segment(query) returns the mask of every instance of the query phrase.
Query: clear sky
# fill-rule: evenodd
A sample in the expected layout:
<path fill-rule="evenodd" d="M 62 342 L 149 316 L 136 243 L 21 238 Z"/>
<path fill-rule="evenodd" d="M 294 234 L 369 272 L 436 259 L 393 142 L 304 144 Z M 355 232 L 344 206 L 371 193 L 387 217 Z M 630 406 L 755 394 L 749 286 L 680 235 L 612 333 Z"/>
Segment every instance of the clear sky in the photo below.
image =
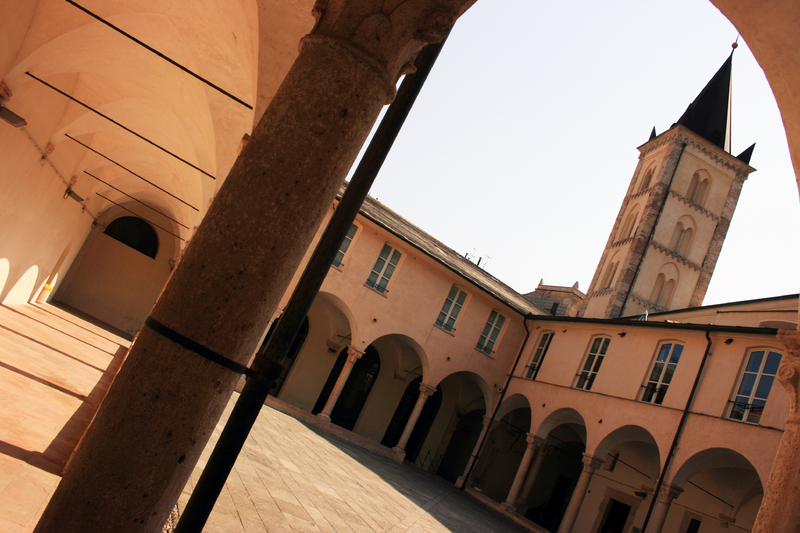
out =
<path fill-rule="evenodd" d="M 370 194 L 460 253 L 489 258 L 486 270 L 521 293 L 533 291 L 542 277 L 546 284 L 588 287 L 638 161 L 637 147 L 647 141 L 653 125 L 660 134 L 672 125 L 726 59 L 738 34 L 732 24 L 706 0 L 591 1 L 535 2 L 531 0 L 480 0 L 459 20 Z M 746 182 L 706 297 L 705 304 L 798 293 L 800 206 L 785 135 L 777 106 L 763 73 L 741 38 L 733 62 L 732 154 L 737 155 L 756 141 L 752 164 L 757 170 Z"/>

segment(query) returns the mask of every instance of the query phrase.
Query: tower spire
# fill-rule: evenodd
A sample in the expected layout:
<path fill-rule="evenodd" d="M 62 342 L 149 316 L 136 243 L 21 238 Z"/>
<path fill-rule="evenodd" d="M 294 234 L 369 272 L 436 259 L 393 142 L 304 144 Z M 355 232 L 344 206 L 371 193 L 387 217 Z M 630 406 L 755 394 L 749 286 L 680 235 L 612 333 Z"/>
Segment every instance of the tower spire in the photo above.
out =
<path fill-rule="evenodd" d="M 731 76 L 733 51 L 721 67 L 686 110 L 677 122 L 691 130 L 724 150 L 730 154 L 731 128 Z"/>

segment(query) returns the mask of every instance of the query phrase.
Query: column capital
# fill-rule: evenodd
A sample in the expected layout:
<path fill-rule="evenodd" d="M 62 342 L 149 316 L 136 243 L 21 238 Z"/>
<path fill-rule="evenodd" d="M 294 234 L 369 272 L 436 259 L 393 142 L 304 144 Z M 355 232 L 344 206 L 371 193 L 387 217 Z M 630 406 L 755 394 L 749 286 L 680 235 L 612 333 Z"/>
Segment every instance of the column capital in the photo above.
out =
<path fill-rule="evenodd" d="M 544 440 L 536 436 L 535 434 L 527 433 L 526 441 L 527 443 L 527 448 L 539 448 L 543 444 Z"/>
<path fill-rule="evenodd" d="M 421 397 L 427 398 L 434 394 L 438 390 L 434 387 L 425 383 L 420 383 L 419 389 Z"/>
<path fill-rule="evenodd" d="M 355 363 L 365 352 L 357 349 L 354 345 L 350 345 L 347 347 L 348 355 L 347 362 Z"/>
<path fill-rule="evenodd" d="M 492 421 L 491 417 L 487 416 L 484 416 L 482 420 L 482 424 L 484 428 L 488 428 L 490 424 Z"/>
<path fill-rule="evenodd" d="M 790 397 L 790 412 L 788 421 L 795 421 L 800 422 L 800 331 L 794 330 L 780 330 L 778 333 L 778 339 L 784 346 L 787 353 L 783 358 L 777 374 L 778 379 Z"/>
<path fill-rule="evenodd" d="M 604 462 L 603 460 L 590 455 L 583 453 L 583 470 L 589 474 L 593 474 L 598 467 Z"/>
<path fill-rule="evenodd" d="M 458 17 L 476 1 L 474 0 L 410 0 L 390 2 L 339 0 L 317 0 L 312 11 L 317 23 L 311 33 L 303 39 L 303 43 L 325 40 L 330 44 L 344 46 L 384 77 L 386 83 L 391 85 L 393 94 L 394 85 L 401 75 L 414 71 L 413 64 L 417 54 L 425 45 L 443 40 Z"/>
<path fill-rule="evenodd" d="M 658 500 L 668 505 L 685 490 L 682 488 L 664 483 L 662 485 L 658 495 L 657 494 Z"/>

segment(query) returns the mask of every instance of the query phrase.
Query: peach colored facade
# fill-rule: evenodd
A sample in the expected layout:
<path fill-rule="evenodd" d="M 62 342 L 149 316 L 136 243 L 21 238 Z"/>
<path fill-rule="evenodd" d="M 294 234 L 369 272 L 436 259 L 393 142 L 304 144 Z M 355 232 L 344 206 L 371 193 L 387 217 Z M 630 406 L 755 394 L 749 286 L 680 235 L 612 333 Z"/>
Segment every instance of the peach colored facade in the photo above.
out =
<path fill-rule="evenodd" d="M 677 494 L 664 517 L 663 532 L 684 532 L 694 520 L 702 524 L 702 531 L 722 531 L 728 526 L 751 530 L 789 410 L 788 398 L 777 385 L 772 386 L 758 424 L 729 419 L 745 364 L 753 351 L 786 353 L 772 329 L 725 324 L 704 325 L 717 308 L 653 315 L 648 322 L 544 316 L 535 306 L 509 306 L 480 288 L 488 275 L 453 252 L 448 258 L 467 272 L 461 276 L 419 249 L 437 242 L 370 198 L 356 221 L 358 229 L 340 266 L 332 269 L 309 316 L 309 332 L 276 399 L 310 414 L 345 342 L 365 351 L 369 345 L 379 353 L 380 370 L 352 429 L 358 438 L 391 447 L 387 439 L 407 389 L 417 391 L 413 378 L 440 390 L 438 410 L 424 423 L 423 436 L 406 459 L 453 482 L 462 482 L 472 449 L 497 406 L 487 437 L 466 488 L 478 498 L 486 498 L 514 516 L 523 516 L 554 532 L 559 527 L 576 484 L 583 454 L 602 462 L 591 479 L 571 531 L 603 531 L 613 501 L 630 508 L 624 531 L 641 529 L 665 465 L 664 484 Z M 683 349 L 661 403 L 643 401 L 660 347 L 677 344 Z M 364 285 L 385 243 L 403 253 L 384 295 Z M 487 317 L 494 308 L 508 318 L 496 352 L 491 358 L 475 348 Z M 784 311 L 797 313 L 797 295 L 769 302 L 728 304 L 749 320 Z M 592 342 L 599 337 L 611 340 L 589 391 L 576 388 Z M 467 293 L 458 321 L 449 333 L 435 323 L 453 285 Z M 519 479 L 514 502 L 507 501 L 526 450 L 526 433 L 538 439 L 526 471 Z M 707 350 L 707 357 L 685 421 L 680 422 Z M 682 428 L 671 463 L 665 464 L 680 424 Z M 505 392 L 507 374 L 519 355 L 516 370 Z M 544 336 L 552 335 L 543 357 L 539 348 Z M 536 453 L 544 457 L 531 479 Z M 525 343 L 525 326 L 532 333 Z M 403 458 L 387 450 L 386 456 Z"/>
<path fill-rule="evenodd" d="M 787 395 L 774 384 L 764 398 L 763 414 L 753 399 L 738 402 L 751 422 L 730 420 L 751 355 L 759 351 L 789 356 L 772 327 L 797 328 L 797 299 L 678 311 L 701 303 L 704 291 L 699 254 L 672 266 L 687 283 L 661 308 L 674 310 L 645 323 L 553 317 L 376 202 L 368 201 L 356 222 L 356 232 L 340 266 L 332 268 L 308 317 L 308 329 L 276 394 L 285 407 L 343 422 L 356 438 L 394 457 L 412 460 L 520 519 L 522 515 L 550 530 L 600 532 L 614 520 L 616 531 L 635 532 L 649 515 L 648 532 L 686 533 L 698 522 L 703 532 L 734 528 L 751 530 L 792 408 Z M 192 4 L 139 1 L 103 6 L 100 16 L 128 30 L 241 99 L 246 106 L 190 78 L 62 0 L 0 3 L 0 103 L 28 122 L 22 130 L 0 121 L 0 219 L 7 230 L 0 237 L 0 299 L 5 305 L 32 302 L 39 297 L 63 303 L 132 334 L 139 329 L 235 161 L 243 134 L 252 132 L 298 53 L 296 42 L 313 28 L 312 1 L 286 3 L 267 0 Z M 787 0 L 765 7 L 759 2 L 714 1 L 737 26 L 767 74 L 781 110 L 796 170 L 800 167 L 799 48 L 795 5 Z M 711 221 L 726 214 L 733 186 L 751 170 L 726 155 L 710 164 L 701 140 L 679 128 L 643 146 L 643 159 L 633 179 L 627 206 L 636 209 L 635 186 L 650 166 L 663 167 L 662 141 L 680 135 L 691 140 L 672 183 L 680 197 L 698 171 L 727 186 L 711 189 L 700 211 L 673 196 L 675 206 L 653 238 L 669 249 L 674 227 L 684 218 L 712 248 Z M 157 235 L 158 252 L 152 261 L 104 233 L 105 225 L 131 213 L 148 219 Z M 683 348 L 661 405 L 643 401 L 659 350 L 667 344 Z M 644 264 L 637 294 L 647 301 L 664 264 Z M 390 279 L 380 266 L 371 287 L 366 285 L 384 248 L 399 254 Z M 611 304 L 610 293 L 589 298 L 590 315 L 600 316 Z M 111 116 L 161 148 L 114 127 L 89 108 Z M 629 214 L 624 205 L 609 244 L 620 242 Z M 682 427 L 681 420 L 704 356 L 708 356 Z M 602 283 L 613 259 L 604 255 L 594 281 Z M 632 315 L 649 306 L 630 302 L 619 310 Z M 591 352 L 597 338 L 610 340 L 602 353 Z M 591 356 L 590 374 L 580 376 Z"/>

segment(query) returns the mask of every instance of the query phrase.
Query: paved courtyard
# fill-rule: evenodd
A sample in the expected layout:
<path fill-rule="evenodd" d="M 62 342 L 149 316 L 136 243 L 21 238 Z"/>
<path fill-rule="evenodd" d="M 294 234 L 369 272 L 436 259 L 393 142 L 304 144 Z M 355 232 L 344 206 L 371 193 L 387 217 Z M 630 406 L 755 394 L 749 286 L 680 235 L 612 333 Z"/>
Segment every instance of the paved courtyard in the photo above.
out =
<path fill-rule="evenodd" d="M 306 426 L 298 420 L 265 406 L 254 428 L 205 529 L 213 533 L 265 532 L 398 533 L 403 532 L 436 533 L 452 532 L 477 533 L 524 532 L 528 531 L 439 479 L 389 460 Z M 207 448 L 178 504 L 182 509 L 209 453 Z M 219 424 L 214 439 L 220 433 Z"/>
<path fill-rule="evenodd" d="M 443 481 L 310 428 L 298 420 L 265 406 L 204 531 L 209 533 L 300 532 L 372 533 L 377 532 L 462 532 L 467 533 L 522 532 L 527 531 Z M 94 413 L 130 344 L 121 334 L 75 316 L 73 311 L 47 305 L 0 306 L 0 411 L 0 533 L 25 533 L 32 530 L 59 480 L 62 469 Z M 208 448 L 179 501 L 182 510 L 210 452 Z M 212 439 L 216 439 L 222 427 L 221 421 Z"/>

